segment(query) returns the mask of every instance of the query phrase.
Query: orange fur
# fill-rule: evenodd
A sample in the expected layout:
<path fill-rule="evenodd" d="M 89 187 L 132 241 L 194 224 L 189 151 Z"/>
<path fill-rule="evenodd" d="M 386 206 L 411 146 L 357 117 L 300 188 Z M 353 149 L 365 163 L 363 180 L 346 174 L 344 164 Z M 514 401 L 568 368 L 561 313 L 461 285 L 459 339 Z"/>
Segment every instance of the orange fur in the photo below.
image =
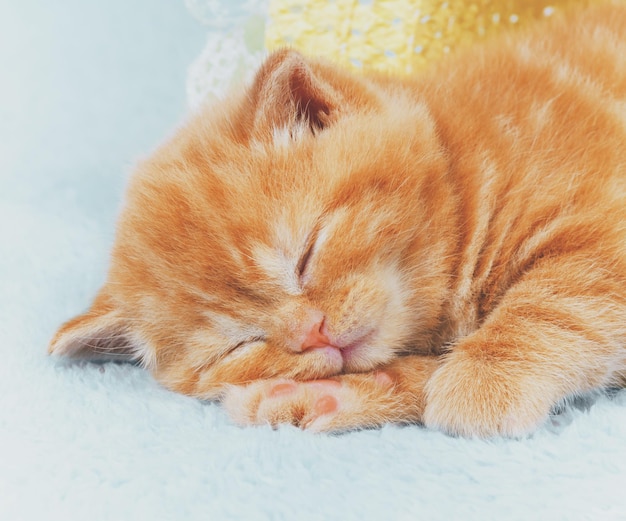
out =
<path fill-rule="evenodd" d="M 417 422 L 467 436 L 520 435 L 536 429 L 556 403 L 575 394 L 616 384 L 626 370 L 626 41 L 626 8 L 615 2 L 477 48 L 421 76 L 409 79 L 355 75 L 285 49 L 269 56 L 250 87 L 221 104 L 208 107 L 135 171 L 119 223 L 108 279 L 89 311 L 63 325 L 51 343 L 51 353 L 78 356 L 122 356 L 140 360 L 167 388 L 205 399 L 221 398 L 234 419 L 243 424 L 291 422 L 315 430 L 338 430 L 378 425 L 388 421 Z"/>

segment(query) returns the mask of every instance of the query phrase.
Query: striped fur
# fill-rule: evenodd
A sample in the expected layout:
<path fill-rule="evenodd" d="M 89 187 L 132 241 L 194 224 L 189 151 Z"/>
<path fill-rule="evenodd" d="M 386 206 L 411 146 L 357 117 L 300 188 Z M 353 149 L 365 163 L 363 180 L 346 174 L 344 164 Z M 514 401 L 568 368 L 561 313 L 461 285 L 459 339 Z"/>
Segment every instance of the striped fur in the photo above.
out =
<path fill-rule="evenodd" d="M 140 360 L 166 387 L 204 399 L 221 398 L 234 419 L 243 424 L 290 422 L 314 430 L 337 430 L 411 421 L 465 436 L 520 435 L 533 431 L 560 401 L 583 392 L 623 383 L 626 357 L 626 8 L 615 2 L 477 48 L 417 78 L 397 79 L 374 75 L 358 76 L 287 50 L 270 55 L 251 86 L 220 104 L 207 107 L 140 166 L 131 180 L 117 232 L 108 279 L 89 311 L 63 325 L 51 343 L 51 352 L 76 356 L 126 356 Z M 322 323 L 329 347 L 302 350 L 308 330 Z"/>

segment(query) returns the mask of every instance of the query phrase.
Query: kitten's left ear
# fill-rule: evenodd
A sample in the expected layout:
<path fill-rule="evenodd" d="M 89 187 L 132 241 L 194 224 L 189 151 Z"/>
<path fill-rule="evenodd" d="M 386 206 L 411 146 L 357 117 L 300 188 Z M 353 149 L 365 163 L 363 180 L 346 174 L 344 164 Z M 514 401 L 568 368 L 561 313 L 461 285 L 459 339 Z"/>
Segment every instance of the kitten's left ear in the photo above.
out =
<path fill-rule="evenodd" d="M 136 340 L 131 332 L 125 319 L 102 289 L 88 311 L 68 321 L 61 326 L 51 341 L 48 350 L 50 354 L 65 356 L 73 358 L 104 361 L 108 360 L 119 361 L 143 361 L 142 345 Z"/>
<path fill-rule="evenodd" d="M 307 126 L 313 131 L 321 130 L 332 123 L 346 102 L 340 91 L 331 84 L 334 71 L 332 67 L 311 62 L 296 51 L 284 49 L 269 56 L 258 72 L 249 93 L 253 104 L 253 134 L 258 138 L 271 137 L 275 129 L 284 129 L 293 130 L 297 127 Z"/>

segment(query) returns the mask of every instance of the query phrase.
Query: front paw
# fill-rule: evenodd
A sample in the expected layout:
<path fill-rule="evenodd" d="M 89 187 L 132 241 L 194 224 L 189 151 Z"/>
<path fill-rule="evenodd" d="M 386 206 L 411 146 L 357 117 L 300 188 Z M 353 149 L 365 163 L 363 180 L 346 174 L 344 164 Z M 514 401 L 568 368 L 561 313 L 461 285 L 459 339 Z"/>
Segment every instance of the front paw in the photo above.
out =
<path fill-rule="evenodd" d="M 495 361 L 473 358 L 467 352 L 452 352 L 446 361 L 432 376 L 426 387 L 426 407 L 424 413 L 424 422 L 426 426 L 438 429 L 453 435 L 487 438 L 500 435 L 514 437 L 524 436 L 532 432 L 545 421 L 554 402 L 552 385 L 533 375 L 532 371 L 516 362 L 506 361 Z"/>
<path fill-rule="evenodd" d="M 386 411 L 393 403 L 393 380 L 385 373 L 379 372 L 374 374 L 345 376 L 336 379 L 318 380 L 299 382 L 279 379 L 257 381 L 245 386 L 232 386 L 227 389 L 221 402 L 233 420 L 240 425 L 268 425 L 291 424 L 315 432 L 334 432 L 381 425 L 387 420 Z"/>

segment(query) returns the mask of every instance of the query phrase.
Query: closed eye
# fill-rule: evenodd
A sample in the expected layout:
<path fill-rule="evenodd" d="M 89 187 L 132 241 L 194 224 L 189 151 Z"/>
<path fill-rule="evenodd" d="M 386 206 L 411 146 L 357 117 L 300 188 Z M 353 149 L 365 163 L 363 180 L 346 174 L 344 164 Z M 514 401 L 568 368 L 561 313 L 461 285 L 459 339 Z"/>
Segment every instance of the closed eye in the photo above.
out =
<path fill-rule="evenodd" d="M 264 337 L 258 336 L 260 337 L 253 337 L 239 341 L 237 343 L 225 348 L 212 363 L 217 363 L 223 361 L 231 356 L 244 352 L 246 347 L 257 343 L 266 341 Z"/>
<path fill-rule="evenodd" d="M 309 236 L 307 239 L 307 244 L 303 254 L 298 262 L 296 270 L 299 278 L 303 276 L 311 258 L 316 244 L 318 231 L 316 228 Z"/>
<path fill-rule="evenodd" d="M 226 354 L 229 354 L 237 350 L 250 344 L 261 342 L 265 342 L 265 338 L 260 336 L 257 336 L 242 340 L 233 346 L 228 350 Z"/>
<path fill-rule="evenodd" d="M 308 263 L 313 252 L 314 242 L 312 242 L 307 248 L 302 256 L 299 261 L 297 267 L 297 271 L 298 277 L 302 277 L 306 269 Z"/>

